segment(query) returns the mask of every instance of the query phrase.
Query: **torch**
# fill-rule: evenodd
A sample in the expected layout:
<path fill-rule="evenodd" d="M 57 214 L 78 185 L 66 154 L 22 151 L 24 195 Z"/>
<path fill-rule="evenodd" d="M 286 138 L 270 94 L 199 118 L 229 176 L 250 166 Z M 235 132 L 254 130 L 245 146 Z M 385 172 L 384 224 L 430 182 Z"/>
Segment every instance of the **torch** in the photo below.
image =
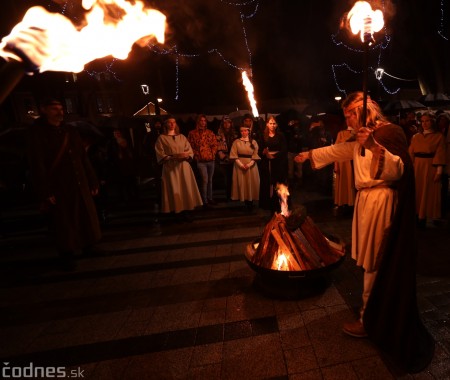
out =
<path fill-rule="evenodd" d="M 381 10 L 377 10 L 373 11 L 370 4 L 364 1 L 357 1 L 346 17 L 352 32 L 355 35 L 360 34 L 360 37 L 363 44 L 363 97 L 362 122 L 363 127 L 366 127 L 367 109 L 367 100 L 368 64 L 369 46 L 375 42 L 373 35 L 374 33 L 379 31 L 383 28 L 384 24 L 383 14 Z M 365 149 L 363 146 L 361 150 L 361 155 L 365 157 Z"/>
<path fill-rule="evenodd" d="M 254 96 L 254 88 L 252 83 L 250 80 L 246 71 L 242 71 L 242 76 L 243 84 L 247 92 L 249 101 L 252 109 L 252 113 L 255 118 L 259 117 L 259 113 L 257 108 L 256 106 L 256 102 Z"/>
<path fill-rule="evenodd" d="M 41 7 L 33 7 L 28 10 L 24 17 L 0 43 L 0 55 L 8 61 L 2 68 L 2 73 L 9 77 L 5 87 L 0 88 L 0 103 L 20 80 L 26 69 L 29 73 L 49 71 L 78 72 L 83 70 L 85 65 L 94 60 L 110 56 L 120 59 L 126 59 L 132 47 L 136 43 L 143 46 L 154 36 L 158 42 L 163 43 L 166 17 L 159 11 L 146 8 L 143 2 L 137 0 L 132 3 L 125 0 L 83 0 L 83 6 L 86 11 L 83 24 L 79 27 L 75 26 L 68 18 L 58 13 L 52 13 Z M 118 13 L 121 17 L 114 17 Z M 115 11 L 110 13 L 112 7 Z"/>

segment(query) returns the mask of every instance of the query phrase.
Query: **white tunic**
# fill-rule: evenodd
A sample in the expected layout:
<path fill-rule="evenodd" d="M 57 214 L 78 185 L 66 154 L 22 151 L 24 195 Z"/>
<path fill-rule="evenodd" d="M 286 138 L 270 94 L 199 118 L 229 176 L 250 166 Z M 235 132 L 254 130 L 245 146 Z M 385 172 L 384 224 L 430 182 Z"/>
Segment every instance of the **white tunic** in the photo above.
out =
<path fill-rule="evenodd" d="M 174 159 L 164 160 L 165 157 L 187 152 L 192 159 L 193 151 L 187 139 L 183 134 L 173 136 L 165 135 L 160 135 L 157 140 L 155 146 L 156 155 L 158 162 L 163 164 L 162 175 L 162 199 L 161 212 L 165 213 L 170 212 L 180 212 L 184 210 L 191 210 L 198 206 L 202 206 L 202 201 L 191 165 L 186 161 L 179 161 Z"/>
<path fill-rule="evenodd" d="M 311 151 L 311 164 L 316 170 L 337 161 L 353 160 L 354 166 L 355 185 L 357 190 L 352 227 L 352 257 L 357 261 L 357 265 L 362 266 L 368 272 L 374 271 L 376 267 L 376 259 L 384 237 L 391 223 L 397 202 L 397 191 L 391 187 L 396 180 L 400 179 L 403 173 L 403 162 L 399 157 L 382 148 L 380 156 L 376 158 L 369 149 L 365 149 L 365 156 L 361 156 L 361 145 L 356 142 L 347 142 L 317 149 Z"/>
<path fill-rule="evenodd" d="M 233 170 L 231 199 L 233 200 L 248 201 L 259 200 L 260 179 L 257 165 L 255 162 L 252 167 L 247 170 L 242 170 L 236 161 L 235 161 Z M 230 159 L 234 160 L 239 160 L 243 164 L 247 164 L 252 161 L 256 161 L 260 159 L 258 155 L 258 144 L 253 139 L 253 149 L 249 141 L 244 141 L 241 139 L 236 139 L 233 143 L 230 152 Z"/>

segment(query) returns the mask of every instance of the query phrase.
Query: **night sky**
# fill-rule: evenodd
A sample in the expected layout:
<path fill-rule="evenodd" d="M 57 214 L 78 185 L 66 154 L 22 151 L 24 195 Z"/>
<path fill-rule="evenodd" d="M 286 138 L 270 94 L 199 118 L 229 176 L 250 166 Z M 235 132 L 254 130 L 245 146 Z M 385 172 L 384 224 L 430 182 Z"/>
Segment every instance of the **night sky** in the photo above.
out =
<path fill-rule="evenodd" d="M 246 94 L 242 85 L 240 69 L 252 68 L 256 99 L 260 102 L 281 98 L 332 98 L 361 88 L 363 64 L 362 45 L 358 38 L 339 28 L 341 17 L 353 7 L 354 1 L 318 0 L 263 0 L 259 1 L 191 0 L 168 0 L 147 2 L 167 15 L 168 26 L 165 46 L 155 45 L 151 49 L 135 47 L 126 61 L 116 62 L 112 68 L 118 78 L 139 91 L 139 83 L 147 83 L 157 96 L 164 98 L 166 106 L 175 110 L 196 112 L 215 105 L 246 106 Z M 374 68 L 381 64 L 386 71 L 397 78 L 413 80 L 403 81 L 386 76 L 382 79 L 388 91 L 395 91 L 398 87 L 419 89 L 419 77 L 432 92 L 449 92 L 449 30 L 450 18 L 448 0 L 383 1 L 379 0 L 372 5 L 385 11 L 386 29 L 376 35 L 376 47 L 369 53 L 369 66 Z M 48 1 L 19 1 L 3 0 L 2 4 L 8 11 L 2 13 L 1 31 L 4 36 L 31 4 L 41 4 L 56 10 L 61 5 L 69 17 L 75 20 L 80 11 L 75 1 L 58 1 L 58 6 Z M 390 96 L 370 71 L 368 88 L 375 97 Z M 86 66 L 87 70 L 103 70 L 109 59 Z M 337 65 L 336 72 L 337 85 L 333 74 L 332 65 Z"/>

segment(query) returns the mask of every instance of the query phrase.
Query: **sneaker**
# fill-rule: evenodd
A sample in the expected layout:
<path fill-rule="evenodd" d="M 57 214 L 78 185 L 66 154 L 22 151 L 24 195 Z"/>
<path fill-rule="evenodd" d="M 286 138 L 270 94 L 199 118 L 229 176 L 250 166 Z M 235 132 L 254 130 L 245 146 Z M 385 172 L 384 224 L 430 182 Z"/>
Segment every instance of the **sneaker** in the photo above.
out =
<path fill-rule="evenodd" d="M 350 336 L 358 338 L 363 338 L 367 337 L 367 334 L 363 325 L 361 321 L 359 320 L 358 320 L 354 322 L 345 323 L 342 330 L 344 333 Z"/>

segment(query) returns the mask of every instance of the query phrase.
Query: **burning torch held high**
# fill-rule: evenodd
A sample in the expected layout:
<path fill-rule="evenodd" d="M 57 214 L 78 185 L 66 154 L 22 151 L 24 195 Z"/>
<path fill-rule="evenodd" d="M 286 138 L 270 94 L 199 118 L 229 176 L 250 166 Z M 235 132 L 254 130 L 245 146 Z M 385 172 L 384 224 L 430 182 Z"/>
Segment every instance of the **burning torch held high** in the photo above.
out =
<path fill-rule="evenodd" d="M 383 12 L 380 10 L 372 10 L 370 3 L 363 1 L 357 1 L 349 12 L 344 17 L 344 26 L 351 30 L 351 32 L 355 35 L 359 33 L 362 42 L 366 42 L 370 44 L 374 42 L 373 34 L 380 31 L 384 25 L 384 21 Z"/>
<path fill-rule="evenodd" d="M 250 80 L 246 71 L 242 71 L 242 74 L 243 84 L 247 92 L 249 101 L 252 109 L 252 113 L 254 117 L 259 117 L 259 113 L 256 105 L 256 101 L 254 97 L 254 88 L 252 83 Z"/>

